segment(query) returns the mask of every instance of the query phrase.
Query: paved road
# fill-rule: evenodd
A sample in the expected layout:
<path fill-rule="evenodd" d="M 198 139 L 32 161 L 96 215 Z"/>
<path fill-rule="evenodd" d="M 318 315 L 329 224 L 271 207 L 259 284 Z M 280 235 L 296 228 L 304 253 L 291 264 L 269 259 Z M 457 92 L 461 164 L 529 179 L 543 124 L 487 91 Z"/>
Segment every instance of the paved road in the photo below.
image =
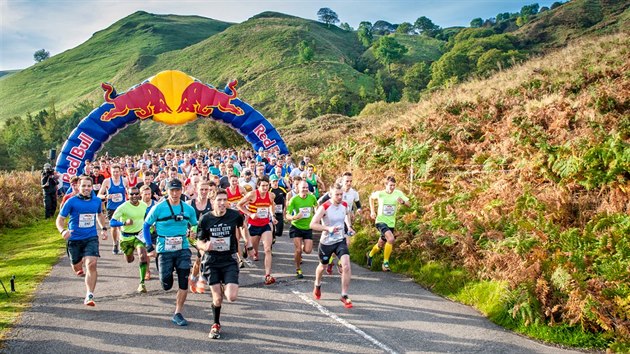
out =
<path fill-rule="evenodd" d="M 239 298 L 236 303 L 224 303 L 221 318 L 223 332 L 221 340 L 210 340 L 207 336 L 212 319 L 210 294 L 190 294 L 183 313 L 191 325 L 177 328 L 170 320 L 174 307 L 175 291 L 161 291 L 158 279 L 148 281 L 148 294 L 137 294 L 137 263 L 129 265 L 119 256 L 111 255 L 109 241 L 102 243 L 98 285 L 95 294 L 96 308 L 83 306 L 84 288 L 83 281 L 72 274 L 67 257 L 63 257 L 38 289 L 32 308 L 26 312 L 9 336 L 2 351 L 9 353 L 31 353 L 192 352 L 233 352 L 248 353 L 271 352 L 293 353 L 298 352 L 321 353 L 444 353 L 451 352 L 474 353 L 570 353 L 563 349 L 544 345 L 509 332 L 491 323 L 472 308 L 449 301 L 435 295 L 402 276 L 389 273 L 371 272 L 354 264 L 351 293 L 355 308 L 345 309 L 339 299 L 339 275 L 324 276 L 322 300 L 314 301 L 311 295 L 316 264 L 316 253 L 306 256 L 303 267 L 305 279 L 295 279 L 292 261 L 292 248 L 285 233 L 274 246 L 274 273 L 279 282 L 270 286 L 263 285 L 262 260 L 241 272 Z"/>

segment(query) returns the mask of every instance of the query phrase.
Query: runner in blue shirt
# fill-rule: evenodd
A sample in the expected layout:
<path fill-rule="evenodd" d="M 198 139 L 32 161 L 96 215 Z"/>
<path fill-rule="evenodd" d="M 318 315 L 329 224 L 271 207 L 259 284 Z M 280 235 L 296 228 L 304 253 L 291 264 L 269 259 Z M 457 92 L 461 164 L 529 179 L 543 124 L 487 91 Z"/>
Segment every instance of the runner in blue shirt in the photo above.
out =
<path fill-rule="evenodd" d="M 87 272 L 85 282 L 87 293 L 83 304 L 89 306 L 95 306 L 93 293 L 96 285 L 97 277 L 97 260 L 99 256 L 99 246 L 98 233 L 96 225 L 98 221 L 103 240 L 107 240 L 106 220 L 102 213 L 102 201 L 92 193 L 92 178 L 88 176 L 81 176 L 79 180 L 79 193 L 68 200 L 62 208 L 56 220 L 56 227 L 67 242 L 67 252 L 74 272 L 79 276 L 85 275 L 83 268 L 84 262 Z M 69 218 L 68 229 L 65 224 L 67 216 Z"/>
<path fill-rule="evenodd" d="M 175 313 L 171 321 L 180 326 L 186 326 L 188 323 L 181 314 L 187 296 L 192 254 L 187 236 L 189 232 L 189 226 L 197 226 L 197 220 L 195 209 L 181 200 L 182 192 L 182 182 L 178 179 L 171 179 L 167 186 L 168 197 L 154 206 L 146 216 L 143 230 L 145 240 L 150 240 L 150 227 L 155 224 L 157 236 L 157 248 L 160 279 L 164 290 L 170 290 L 173 285 L 173 270 L 177 272 L 179 289 L 177 292 Z M 151 245 L 146 250 L 151 251 Z"/>

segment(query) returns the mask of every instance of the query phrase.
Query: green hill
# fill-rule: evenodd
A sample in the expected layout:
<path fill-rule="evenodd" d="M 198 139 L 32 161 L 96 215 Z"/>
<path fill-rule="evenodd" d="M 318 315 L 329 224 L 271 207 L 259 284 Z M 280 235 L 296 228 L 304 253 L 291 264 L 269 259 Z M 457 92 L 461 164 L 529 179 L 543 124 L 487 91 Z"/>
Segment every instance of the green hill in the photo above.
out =
<path fill-rule="evenodd" d="M 106 29 L 95 33 L 89 40 L 75 48 L 68 50 L 10 76 L 6 79 L 0 81 L 0 99 L 3 103 L 0 113 L 0 122 L 6 121 L 9 117 L 30 112 L 34 113 L 47 107 L 52 101 L 60 108 L 68 108 L 76 101 L 86 97 L 95 98 L 101 94 L 100 82 L 111 81 L 122 89 L 128 88 L 117 84 L 121 81 L 135 84 L 137 81 L 121 80 L 121 73 L 131 70 L 140 70 L 155 61 L 159 54 L 183 48 L 203 40 L 228 28 L 229 23 L 196 16 L 155 15 L 144 12 L 137 12 L 111 25 Z"/>

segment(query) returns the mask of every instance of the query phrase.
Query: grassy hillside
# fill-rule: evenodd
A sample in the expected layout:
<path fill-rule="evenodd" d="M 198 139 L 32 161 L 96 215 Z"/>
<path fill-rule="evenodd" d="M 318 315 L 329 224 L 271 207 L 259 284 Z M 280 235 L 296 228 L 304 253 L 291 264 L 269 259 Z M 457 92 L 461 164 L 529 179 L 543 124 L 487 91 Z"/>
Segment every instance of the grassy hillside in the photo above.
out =
<path fill-rule="evenodd" d="M 3 103 L 0 113 L 0 122 L 6 121 L 9 117 L 37 111 L 46 108 L 53 101 L 59 108 L 69 108 L 73 102 L 85 97 L 95 98 L 103 95 L 99 85 L 102 81 L 124 82 L 130 85 L 138 82 L 127 79 L 121 81 L 121 74 L 129 70 L 140 70 L 154 62 L 159 54 L 189 46 L 226 29 L 231 24 L 196 16 L 155 15 L 144 12 L 137 12 L 111 25 L 106 29 L 95 33 L 88 41 L 76 47 L 23 70 L 0 82 L 0 99 Z M 128 88 L 123 85 L 121 89 Z"/>
<path fill-rule="evenodd" d="M 0 71 L 0 80 L 4 79 L 20 71 L 21 70 L 2 70 L 4 71 Z"/>
<path fill-rule="evenodd" d="M 402 213 L 394 259 L 394 269 L 409 274 L 428 287 L 448 297 L 474 305 L 496 322 L 522 333 L 549 341 L 582 347 L 611 348 L 622 352 L 630 348 L 630 185 L 630 90 L 629 86 L 630 44 L 628 32 L 598 39 L 580 41 L 562 50 L 499 73 L 484 81 L 473 81 L 431 94 L 414 106 L 378 104 L 369 105 L 348 128 L 344 118 L 330 117 L 316 143 L 297 152 L 318 156 L 324 176 L 330 178 L 350 169 L 362 196 L 382 186 L 381 178 L 387 174 L 396 176 L 399 188 L 412 196 L 413 206 Z M 366 228 L 356 238 L 351 251 L 356 262 L 364 262 L 363 255 L 377 238 L 376 231 L 366 222 Z"/>
<path fill-rule="evenodd" d="M 264 13 L 240 24 L 235 25 L 218 35 L 184 49 L 165 54 L 142 72 L 146 75 L 170 68 L 177 68 L 202 80 L 221 87 L 232 78 L 239 78 L 239 95 L 247 102 L 262 110 L 264 114 L 273 119 L 281 118 L 290 119 L 294 116 L 304 114 L 310 105 L 328 104 L 329 94 L 334 91 L 356 96 L 359 85 L 364 85 L 369 91 L 373 90 L 371 78 L 352 69 L 353 62 L 362 54 L 363 49 L 354 34 L 335 27 L 328 28 L 323 24 L 317 22 L 275 13 Z M 301 62 L 298 47 L 303 40 L 314 50 L 314 55 L 310 61 Z M 341 88 L 335 80 L 335 88 L 328 81 L 337 76 L 341 81 Z M 282 113 L 286 106 L 290 112 Z"/>
<path fill-rule="evenodd" d="M 628 22 L 630 18 L 630 2 L 623 0 L 573 0 L 565 3 L 552 11 L 548 11 L 537 14 L 532 20 L 516 31 L 514 35 L 518 36 L 525 45 L 532 46 L 539 50 L 551 47 L 558 47 L 566 45 L 570 41 L 586 35 L 612 33 L 619 30 L 628 29 Z"/>

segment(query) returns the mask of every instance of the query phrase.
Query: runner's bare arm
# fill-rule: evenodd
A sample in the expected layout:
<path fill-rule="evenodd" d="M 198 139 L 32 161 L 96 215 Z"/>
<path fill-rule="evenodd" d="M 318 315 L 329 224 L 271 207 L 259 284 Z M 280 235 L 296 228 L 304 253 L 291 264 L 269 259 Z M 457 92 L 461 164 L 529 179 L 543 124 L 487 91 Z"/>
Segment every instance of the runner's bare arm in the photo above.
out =
<path fill-rule="evenodd" d="M 109 179 L 105 179 L 102 184 L 97 196 L 99 198 L 104 200 L 108 198 L 107 192 L 109 188 Z"/>

